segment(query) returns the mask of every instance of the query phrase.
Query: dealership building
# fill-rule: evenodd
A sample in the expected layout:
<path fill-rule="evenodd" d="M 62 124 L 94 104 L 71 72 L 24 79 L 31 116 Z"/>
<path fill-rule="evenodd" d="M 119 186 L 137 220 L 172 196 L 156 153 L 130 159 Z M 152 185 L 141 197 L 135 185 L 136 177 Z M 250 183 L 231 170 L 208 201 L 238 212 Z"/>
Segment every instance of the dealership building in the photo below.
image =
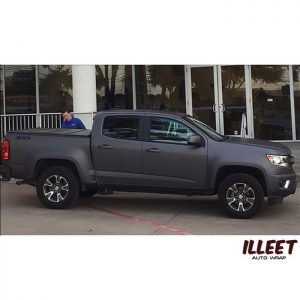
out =
<path fill-rule="evenodd" d="M 1 90 L 0 101 L 1 117 L 1 138 L 8 130 L 24 129 L 38 127 L 59 127 L 61 122 L 61 112 L 66 109 L 72 110 L 76 116 L 80 117 L 87 127 L 91 128 L 94 114 L 102 110 L 113 109 L 143 109 L 166 110 L 184 112 L 194 116 L 222 134 L 231 135 L 237 135 L 279 141 L 300 141 L 300 65 L 295 65 L 1 65 Z"/>

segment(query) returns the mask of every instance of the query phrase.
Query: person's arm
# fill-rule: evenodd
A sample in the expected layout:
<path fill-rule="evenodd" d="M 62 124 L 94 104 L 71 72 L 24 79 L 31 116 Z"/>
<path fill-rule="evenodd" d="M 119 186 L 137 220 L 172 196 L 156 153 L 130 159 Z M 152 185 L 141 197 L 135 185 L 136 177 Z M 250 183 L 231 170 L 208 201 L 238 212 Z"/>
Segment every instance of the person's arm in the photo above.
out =
<path fill-rule="evenodd" d="M 64 120 L 61 124 L 61 128 L 66 128 L 66 122 Z"/>
<path fill-rule="evenodd" d="M 85 125 L 83 123 L 79 118 L 78 120 L 78 129 L 86 129 Z"/>

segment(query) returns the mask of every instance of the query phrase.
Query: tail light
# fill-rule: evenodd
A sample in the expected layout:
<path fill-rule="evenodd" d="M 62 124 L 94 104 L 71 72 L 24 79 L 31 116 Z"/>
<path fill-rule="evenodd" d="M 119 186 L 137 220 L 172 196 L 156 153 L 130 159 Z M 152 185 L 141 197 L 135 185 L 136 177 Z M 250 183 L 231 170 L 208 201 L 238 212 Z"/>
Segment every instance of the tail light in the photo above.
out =
<path fill-rule="evenodd" d="M 2 143 L 2 159 L 6 161 L 8 161 L 10 158 L 10 148 L 9 141 L 5 139 L 4 139 Z"/>

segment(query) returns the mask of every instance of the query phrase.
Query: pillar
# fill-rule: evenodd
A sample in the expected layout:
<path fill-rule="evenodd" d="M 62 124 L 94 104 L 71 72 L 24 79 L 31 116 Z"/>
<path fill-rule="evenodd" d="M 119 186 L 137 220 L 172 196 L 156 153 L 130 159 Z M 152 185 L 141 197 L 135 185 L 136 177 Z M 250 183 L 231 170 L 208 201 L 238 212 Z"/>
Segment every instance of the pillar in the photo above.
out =
<path fill-rule="evenodd" d="M 92 125 L 92 112 L 96 112 L 97 108 L 96 101 L 96 74 L 94 65 L 73 65 L 72 68 L 73 97 L 73 106 L 74 116 L 80 118 L 85 125 L 87 129 L 91 129 Z"/>

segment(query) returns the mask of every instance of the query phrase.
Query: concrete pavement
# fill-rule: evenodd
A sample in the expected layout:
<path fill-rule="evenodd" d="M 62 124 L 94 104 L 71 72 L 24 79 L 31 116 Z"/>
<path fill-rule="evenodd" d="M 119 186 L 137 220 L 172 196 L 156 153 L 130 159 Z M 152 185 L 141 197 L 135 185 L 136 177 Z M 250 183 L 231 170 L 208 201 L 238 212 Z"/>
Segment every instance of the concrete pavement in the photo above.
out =
<path fill-rule="evenodd" d="M 219 209 L 217 197 L 197 196 L 196 197 L 134 193 L 117 193 L 110 195 L 96 195 L 88 199 L 81 198 L 75 206 L 66 210 L 53 210 L 45 208 L 39 201 L 36 195 L 34 187 L 26 185 L 18 186 L 12 183 L 1 183 L 1 234 L 58 235 L 62 234 L 69 235 L 139 235 L 167 235 L 172 234 L 217 235 L 249 235 L 253 234 L 268 235 L 300 235 L 300 187 L 295 194 L 285 198 L 283 205 L 269 207 L 265 204 L 257 217 L 247 220 L 230 219 Z"/>

